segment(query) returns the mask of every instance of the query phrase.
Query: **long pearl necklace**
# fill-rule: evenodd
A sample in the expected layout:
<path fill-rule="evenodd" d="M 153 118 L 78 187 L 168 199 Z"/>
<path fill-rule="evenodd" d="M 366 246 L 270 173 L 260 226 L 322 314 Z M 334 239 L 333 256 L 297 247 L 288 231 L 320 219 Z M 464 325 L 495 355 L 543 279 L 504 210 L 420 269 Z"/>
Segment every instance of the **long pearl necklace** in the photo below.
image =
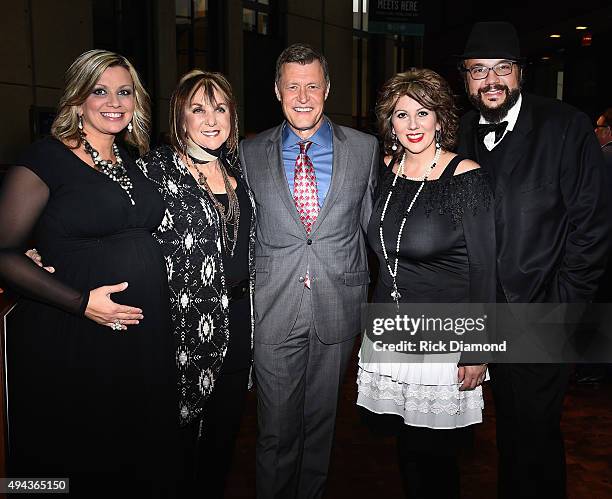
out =
<path fill-rule="evenodd" d="M 441 146 L 436 142 L 436 151 L 431 165 L 420 178 L 414 180 L 422 181 L 418 189 L 403 216 L 398 233 L 396 243 L 396 252 L 395 261 L 393 269 L 391 267 L 384 239 L 383 230 L 383 225 L 389 202 L 394 190 L 398 177 L 403 174 L 406 155 L 404 152 L 386 199 L 382 212 L 379 227 L 379 233 L 383 254 L 387 268 L 393 280 L 393 286 L 391 296 L 398 307 L 401 296 L 398 290 L 396 278 L 397 276 L 400 246 L 401 239 L 407 217 L 413 207 L 425 184 L 429 175 L 438 162 L 441 154 Z"/>

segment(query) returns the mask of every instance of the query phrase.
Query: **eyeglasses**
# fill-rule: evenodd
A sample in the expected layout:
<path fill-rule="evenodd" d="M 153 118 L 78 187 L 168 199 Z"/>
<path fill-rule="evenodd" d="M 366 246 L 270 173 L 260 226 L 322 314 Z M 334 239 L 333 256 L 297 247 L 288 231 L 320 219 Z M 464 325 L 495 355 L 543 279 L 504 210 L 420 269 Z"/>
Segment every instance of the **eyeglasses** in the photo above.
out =
<path fill-rule="evenodd" d="M 595 124 L 594 126 L 595 130 L 599 128 L 610 128 L 610 125 L 603 125 Z"/>
<path fill-rule="evenodd" d="M 471 77 L 475 80 L 481 80 L 486 78 L 491 70 L 498 76 L 504 76 L 509 75 L 512 71 L 513 66 L 517 63 L 510 61 L 505 61 L 497 64 L 491 67 L 479 65 L 474 66 L 470 68 L 463 68 L 463 71 L 470 73 Z"/>

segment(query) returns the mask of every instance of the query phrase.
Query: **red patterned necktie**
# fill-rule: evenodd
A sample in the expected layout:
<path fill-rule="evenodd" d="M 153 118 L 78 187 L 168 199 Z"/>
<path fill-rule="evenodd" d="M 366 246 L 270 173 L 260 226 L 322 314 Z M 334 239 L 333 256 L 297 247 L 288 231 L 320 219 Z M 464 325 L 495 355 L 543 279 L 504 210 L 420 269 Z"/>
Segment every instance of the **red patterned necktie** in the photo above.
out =
<path fill-rule="evenodd" d="M 300 152 L 295 162 L 294 181 L 294 189 L 293 194 L 296 207 L 299 215 L 308 235 L 309 235 L 319 213 L 318 194 L 317 184 L 315 172 L 312 162 L 307 154 L 307 152 L 312 143 L 311 141 L 299 142 Z"/>
<path fill-rule="evenodd" d="M 319 211 L 317 182 L 313 164 L 307 153 L 307 152 L 312 143 L 309 141 L 299 142 L 300 152 L 295 162 L 294 181 L 294 200 L 298 213 L 308 235 L 310 235 L 312 227 L 316 221 Z M 308 268 L 304 277 L 304 285 L 308 288 L 312 287 L 311 286 Z"/>

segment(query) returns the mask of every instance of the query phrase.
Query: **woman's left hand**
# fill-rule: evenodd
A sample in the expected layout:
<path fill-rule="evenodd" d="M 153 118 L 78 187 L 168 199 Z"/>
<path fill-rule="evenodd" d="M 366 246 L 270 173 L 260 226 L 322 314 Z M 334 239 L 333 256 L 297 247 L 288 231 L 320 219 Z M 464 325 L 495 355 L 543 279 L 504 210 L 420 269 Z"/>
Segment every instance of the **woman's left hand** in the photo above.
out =
<path fill-rule="evenodd" d="M 460 391 L 471 390 L 482 384 L 486 376 L 487 364 L 483 364 L 477 365 L 458 366 L 458 381 L 461 385 L 459 388 Z"/>

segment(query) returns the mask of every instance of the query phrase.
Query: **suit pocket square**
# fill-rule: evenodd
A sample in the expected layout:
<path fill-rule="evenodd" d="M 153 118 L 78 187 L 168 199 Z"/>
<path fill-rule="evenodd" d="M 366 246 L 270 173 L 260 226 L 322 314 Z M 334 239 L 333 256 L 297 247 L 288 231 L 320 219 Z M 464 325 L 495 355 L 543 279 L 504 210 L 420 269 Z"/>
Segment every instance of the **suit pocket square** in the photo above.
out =
<path fill-rule="evenodd" d="M 370 280 L 370 276 L 368 271 L 361 271 L 357 272 L 344 272 L 344 279 L 345 285 L 350 286 L 356 286 L 365 285 L 369 284 Z"/>

